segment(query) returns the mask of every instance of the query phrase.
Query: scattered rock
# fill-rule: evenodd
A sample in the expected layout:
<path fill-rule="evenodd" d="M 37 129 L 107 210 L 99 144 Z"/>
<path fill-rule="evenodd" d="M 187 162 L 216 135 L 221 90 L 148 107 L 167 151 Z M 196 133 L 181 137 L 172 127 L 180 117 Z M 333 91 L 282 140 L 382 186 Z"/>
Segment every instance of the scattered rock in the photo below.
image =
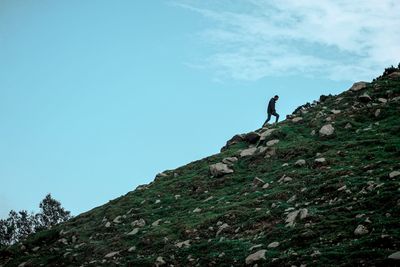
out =
<path fill-rule="evenodd" d="M 275 248 L 279 246 L 281 244 L 278 242 L 273 242 L 271 243 L 266 247 L 271 248 Z"/>
<path fill-rule="evenodd" d="M 267 140 L 265 139 L 270 136 L 276 129 L 269 129 L 261 133 L 260 140 L 261 141 Z"/>
<path fill-rule="evenodd" d="M 238 158 L 236 157 L 226 157 L 228 158 L 224 158 L 222 161 L 222 163 L 229 165 L 227 166 L 232 166 L 234 163 L 238 161 Z"/>
<path fill-rule="evenodd" d="M 122 222 L 121 221 L 122 216 L 118 216 L 112 221 L 115 223 L 117 224 Z"/>
<path fill-rule="evenodd" d="M 380 113 L 381 113 L 381 109 L 377 109 L 374 114 L 376 116 L 374 117 L 379 117 Z"/>
<path fill-rule="evenodd" d="M 250 148 L 242 150 L 240 153 L 240 157 L 252 156 L 253 155 L 256 153 L 257 149 L 255 146 L 254 148 Z"/>
<path fill-rule="evenodd" d="M 245 261 L 247 265 L 253 264 L 255 262 L 259 261 L 263 259 L 265 260 L 266 259 L 265 256 L 266 250 L 260 250 L 256 252 L 252 254 L 251 254 L 247 257 L 246 257 Z"/>
<path fill-rule="evenodd" d="M 223 223 L 222 226 L 221 224 L 216 234 L 217 237 L 222 231 L 223 231 L 228 228 L 229 228 L 229 225 L 227 223 Z"/>
<path fill-rule="evenodd" d="M 115 251 L 117 252 L 111 252 L 105 255 L 104 257 L 107 258 L 111 258 L 119 254 L 119 251 Z"/>
<path fill-rule="evenodd" d="M 328 125 L 324 125 L 319 131 L 320 136 L 329 136 L 333 134 L 335 129 L 334 128 L 332 125 L 333 124 L 326 124 Z"/>
<path fill-rule="evenodd" d="M 361 236 L 362 235 L 368 234 L 369 233 L 368 229 L 364 226 L 362 225 L 358 225 L 356 229 L 354 230 L 354 234 L 357 235 Z"/>
<path fill-rule="evenodd" d="M 161 201 L 162 200 L 158 199 L 155 201 L 155 204 L 159 204 Z"/>
<path fill-rule="evenodd" d="M 272 146 L 280 142 L 279 141 L 278 139 L 274 139 L 269 141 L 265 144 L 268 146 Z"/>
<path fill-rule="evenodd" d="M 138 227 L 142 227 L 146 225 L 146 223 L 144 219 L 138 219 L 140 220 L 136 220 L 131 223 L 132 228 L 133 227 L 138 226 Z"/>
<path fill-rule="evenodd" d="M 231 146 L 237 143 L 244 141 L 244 135 L 240 134 L 241 135 L 236 135 L 231 138 L 231 139 L 227 141 L 226 145 L 223 147 L 222 147 L 221 151 L 224 151 L 225 150 Z"/>
<path fill-rule="evenodd" d="M 186 248 L 190 247 L 190 240 L 186 240 L 186 241 L 176 243 L 175 246 L 179 248 L 185 247 Z"/>
<path fill-rule="evenodd" d="M 306 161 L 304 159 L 300 159 L 295 162 L 295 166 L 300 167 L 304 166 L 305 164 L 306 166 Z"/>
<path fill-rule="evenodd" d="M 180 195 L 174 195 L 174 197 L 176 200 L 180 198 L 182 196 Z"/>
<path fill-rule="evenodd" d="M 245 141 L 251 144 L 253 144 L 257 143 L 260 139 L 260 134 L 259 134 L 255 132 L 251 132 L 247 134 L 244 137 Z"/>
<path fill-rule="evenodd" d="M 253 186 L 258 187 L 262 187 L 265 183 L 263 180 L 257 177 L 256 176 L 253 180 Z"/>
<path fill-rule="evenodd" d="M 202 211 L 203 210 L 199 208 L 195 208 L 193 211 L 193 213 L 198 213 Z"/>
<path fill-rule="evenodd" d="M 301 117 L 296 117 L 292 119 L 292 122 L 296 123 L 301 121 L 304 119 Z"/>
<path fill-rule="evenodd" d="M 129 236 L 135 235 L 139 232 L 139 228 L 135 228 L 130 232 L 126 234 Z"/>
<path fill-rule="evenodd" d="M 364 94 L 358 97 L 359 100 L 364 103 L 368 103 L 368 102 L 372 101 L 372 99 L 368 94 L 364 93 Z"/>
<path fill-rule="evenodd" d="M 136 250 L 136 246 L 133 246 L 129 248 L 128 251 L 128 252 L 132 252 Z"/>
<path fill-rule="evenodd" d="M 210 165 L 210 170 L 211 174 L 215 177 L 220 177 L 226 174 L 229 174 L 234 172 L 233 170 L 228 167 L 229 166 L 223 163 L 217 163 L 215 164 Z"/>
<path fill-rule="evenodd" d="M 265 183 L 262 187 L 264 189 L 265 189 L 269 188 L 270 184 L 269 183 Z"/>
<path fill-rule="evenodd" d="M 111 227 L 111 222 L 107 222 L 105 225 L 106 229 L 107 228 Z"/>
<path fill-rule="evenodd" d="M 331 110 L 331 113 L 336 115 L 341 113 L 341 111 L 339 110 Z"/>
<path fill-rule="evenodd" d="M 155 263 L 156 267 L 161 266 L 166 264 L 166 263 L 163 258 L 164 257 L 159 256 L 159 258 L 158 256 Z"/>
<path fill-rule="evenodd" d="M 389 178 L 394 178 L 400 176 L 400 171 L 394 171 L 389 174 Z"/>
<path fill-rule="evenodd" d="M 162 220 L 163 219 L 159 219 L 155 221 L 152 223 L 152 225 L 153 227 L 158 226 L 159 226 L 159 224 Z"/>
<path fill-rule="evenodd" d="M 396 251 L 398 252 L 393 253 L 387 257 L 390 259 L 396 260 L 400 260 L 400 251 Z"/>
<path fill-rule="evenodd" d="M 321 157 L 323 158 L 318 158 L 314 160 L 315 163 L 319 165 L 325 165 L 327 163 L 325 158 Z"/>
<path fill-rule="evenodd" d="M 347 123 L 344 128 L 347 129 L 348 129 L 352 128 L 352 124 L 351 123 Z"/>
<path fill-rule="evenodd" d="M 33 252 L 37 252 L 40 248 L 39 246 L 36 247 L 32 249 Z"/>
<path fill-rule="evenodd" d="M 295 223 L 296 218 L 298 218 L 301 220 L 302 220 L 308 217 L 308 209 L 303 208 L 303 209 L 293 211 L 288 214 L 287 217 L 285 221 L 287 223 L 286 226 L 287 227 L 292 227 L 296 224 Z"/>
<path fill-rule="evenodd" d="M 350 89 L 348 90 L 355 92 L 359 91 L 366 88 L 368 84 L 369 83 L 361 81 L 359 82 L 354 83 Z"/>

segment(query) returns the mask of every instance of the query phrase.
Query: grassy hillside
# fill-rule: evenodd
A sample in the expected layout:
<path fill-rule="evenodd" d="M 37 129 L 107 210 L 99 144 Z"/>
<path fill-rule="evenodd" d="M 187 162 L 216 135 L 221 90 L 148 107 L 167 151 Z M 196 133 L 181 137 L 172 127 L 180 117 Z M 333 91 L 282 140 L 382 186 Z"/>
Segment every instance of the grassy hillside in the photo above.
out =
<path fill-rule="evenodd" d="M 235 136 L 220 153 L 158 175 L 154 181 L 75 218 L 50 230 L 35 234 L 21 244 L 17 244 L 0 252 L 0 266 L 241 266 L 258 264 L 262 266 L 385 266 L 400 265 L 400 261 L 387 258 L 400 249 L 400 71 L 398 69 L 369 83 L 361 83 L 337 96 L 321 96 L 321 100 L 300 108 L 289 118 L 275 125 L 247 134 Z M 225 174 L 220 174 L 210 165 L 224 162 L 228 164 L 217 166 L 224 168 Z"/>

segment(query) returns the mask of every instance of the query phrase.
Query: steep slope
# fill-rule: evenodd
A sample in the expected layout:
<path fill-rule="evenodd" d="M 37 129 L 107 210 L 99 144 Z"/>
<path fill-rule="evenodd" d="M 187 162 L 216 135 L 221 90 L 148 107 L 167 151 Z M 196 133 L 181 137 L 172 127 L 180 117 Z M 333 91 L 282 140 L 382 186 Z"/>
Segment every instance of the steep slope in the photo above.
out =
<path fill-rule="evenodd" d="M 22 243 L 2 250 L 0 256 L 0 266 L 240 266 L 248 265 L 269 266 L 388 266 L 400 263 L 392 254 L 400 250 L 400 70 L 396 69 L 370 83 L 357 83 L 350 89 L 337 96 L 321 96 L 320 100 L 297 109 L 295 113 L 279 124 L 232 138 L 220 153 L 158 175 L 154 181 L 75 218 L 50 230 L 35 234 Z"/>

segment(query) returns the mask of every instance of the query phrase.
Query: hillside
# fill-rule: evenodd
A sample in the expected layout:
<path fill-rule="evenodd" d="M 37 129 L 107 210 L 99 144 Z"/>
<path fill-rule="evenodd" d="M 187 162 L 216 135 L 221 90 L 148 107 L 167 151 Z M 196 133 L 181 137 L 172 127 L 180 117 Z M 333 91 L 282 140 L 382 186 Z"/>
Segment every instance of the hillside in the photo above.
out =
<path fill-rule="evenodd" d="M 350 89 L 336 96 L 323 96 L 317 101 L 300 107 L 283 122 L 249 133 L 235 136 L 222 148 L 220 153 L 157 175 L 154 181 L 90 211 L 52 229 L 35 234 L 22 243 L 0 251 L 0 266 L 247 266 L 391 266 L 400 265 L 400 110 L 400 69 L 395 69 L 369 83 L 359 82 Z"/>

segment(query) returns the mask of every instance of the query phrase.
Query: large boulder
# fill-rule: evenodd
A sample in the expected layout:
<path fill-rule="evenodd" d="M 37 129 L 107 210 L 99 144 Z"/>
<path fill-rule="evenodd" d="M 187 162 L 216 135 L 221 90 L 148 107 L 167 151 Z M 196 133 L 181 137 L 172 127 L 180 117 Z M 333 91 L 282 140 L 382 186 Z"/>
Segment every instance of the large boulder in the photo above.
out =
<path fill-rule="evenodd" d="M 265 256 L 266 250 L 264 249 L 262 250 L 260 250 L 254 253 L 249 255 L 245 260 L 246 264 L 249 265 L 254 263 L 263 259 L 265 260 L 266 259 Z"/>
<path fill-rule="evenodd" d="M 266 140 L 267 137 L 271 136 L 271 134 L 277 129 L 268 129 L 265 131 L 261 132 L 260 139 L 260 141 L 262 141 Z"/>
<path fill-rule="evenodd" d="M 222 163 L 218 163 L 210 165 L 210 170 L 211 174 L 215 177 L 219 177 L 224 175 L 227 174 L 233 173 L 234 171 L 227 166 L 229 165 Z"/>
<path fill-rule="evenodd" d="M 243 134 L 239 134 L 234 136 L 229 140 L 228 140 L 225 146 L 221 148 L 221 152 L 225 150 L 231 146 L 237 143 L 244 141 L 244 136 Z"/>
<path fill-rule="evenodd" d="M 366 88 L 368 84 L 369 83 L 361 81 L 359 82 L 354 83 L 350 89 L 348 90 L 355 92 L 362 90 Z"/>
<path fill-rule="evenodd" d="M 251 133 L 247 133 L 244 137 L 245 141 L 251 144 L 253 144 L 257 143 L 260 139 L 260 134 L 259 134 L 255 132 L 249 132 Z"/>
<path fill-rule="evenodd" d="M 320 136 L 329 136 L 333 134 L 335 129 L 334 128 L 332 125 L 333 124 L 326 124 L 328 125 L 324 125 L 319 131 Z"/>
<path fill-rule="evenodd" d="M 257 152 L 258 149 L 255 147 L 251 148 L 245 149 L 240 152 L 240 157 L 252 156 L 253 155 Z"/>
<path fill-rule="evenodd" d="M 364 94 L 358 97 L 359 100 L 364 103 L 368 103 L 368 102 L 372 101 L 372 99 L 368 94 L 364 93 Z"/>

